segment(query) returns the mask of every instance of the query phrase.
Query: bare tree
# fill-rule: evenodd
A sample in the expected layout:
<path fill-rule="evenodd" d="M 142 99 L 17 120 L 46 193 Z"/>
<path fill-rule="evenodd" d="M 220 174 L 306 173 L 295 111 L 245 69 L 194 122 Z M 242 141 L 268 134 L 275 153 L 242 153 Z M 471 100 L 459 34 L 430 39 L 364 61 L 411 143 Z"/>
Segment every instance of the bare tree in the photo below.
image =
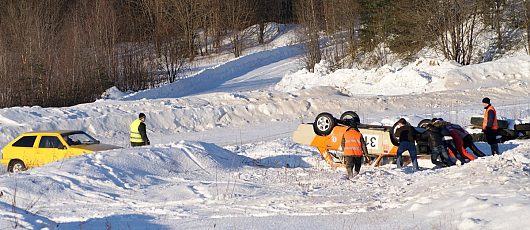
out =
<path fill-rule="evenodd" d="M 529 55 L 530 53 L 530 0 L 523 0 L 524 18 L 524 24 L 526 28 L 526 41 L 527 47 L 526 51 Z"/>
<path fill-rule="evenodd" d="M 295 6 L 295 12 L 298 19 L 303 28 L 302 34 L 300 34 L 300 38 L 305 44 L 305 49 L 306 49 L 304 61 L 307 69 L 312 72 L 314 69 L 315 64 L 319 63 L 322 59 L 322 55 L 320 47 L 320 37 L 319 33 L 322 28 L 322 19 L 319 10 L 322 9 L 322 2 L 319 0 L 297 0 Z"/>
<path fill-rule="evenodd" d="M 251 17 L 255 8 L 251 3 L 253 2 L 246 0 L 224 0 L 224 11 L 226 15 L 225 27 L 231 29 L 230 36 L 230 41 L 232 45 L 233 52 L 235 57 L 241 56 L 244 49 L 245 40 L 249 38 L 252 33 L 246 29 L 252 24 Z"/>

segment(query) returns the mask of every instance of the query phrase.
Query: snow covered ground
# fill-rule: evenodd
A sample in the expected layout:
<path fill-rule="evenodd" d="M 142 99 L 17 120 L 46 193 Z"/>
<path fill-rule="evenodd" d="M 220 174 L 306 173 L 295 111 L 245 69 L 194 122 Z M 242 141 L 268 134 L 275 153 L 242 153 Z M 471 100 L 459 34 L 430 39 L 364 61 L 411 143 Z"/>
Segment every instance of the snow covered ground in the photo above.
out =
<path fill-rule="evenodd" d="M 267 47 L 253 49 L 245 56 L 232 60 L 201 60 L 197 67 L 204 69 L 185 79 L 166 86 L 129 95 L 117 100 L 104 100 L 63 108 L 17 107 L 0 109 L 0 147 L 4 145 L 23 132 L 54 129 L 79 129 L 87 131 L 103 142 L 120 145 L 123 149 L 95 153 L 60 161 L 16 175 L 8 174 L 0 166 L 0 229 L 22 228 L 42 229 L 300 229 L 528 229 L 530 225 L 530 144 L 526 139 L 501 143 L 502 156 L 486 157 L 462 166 L 433 170 L 428 160 L 419 161 L 423 171 L 397 170 L 391 165 L 380 167 L 363 166 L 361 173 L 354 181 L 340 180 L 343 170 L 333 170 L 327 166 L 315 149 L 293 143 L 290 137 L 296 126 L 303 122 L 311 122 L 318 113 L 326 111 L 336 115 L 348 110 L 358 111 L 363 123 L 391 124 L 401 117 L 406 117 L 414 123 L 424 118 L 439 117 L 464 125 L 468 124 L 470 116 L 482 115 L 481 100 L 484 95 L 490 97 L 500 116 L 518 122 L 530 122 L 530 56 L 520 55 L 482 64 L 463 67 L 436 59 L 421 59 L 407 66 L 384 67 L 377 70 L 339 70 L 331 74 L 323 65 L 315 75 L 301 70 L 299 46 L 291 42 L 293 31 L 286 29 L 287 33 L 277 35 Z M 128 145 L 128 125 L 141 111 L 147 114 L 147 127 L 152 146 L 132 149 Z M 489 153 L 488 145 L 479 142 L 478 147 Z"/>

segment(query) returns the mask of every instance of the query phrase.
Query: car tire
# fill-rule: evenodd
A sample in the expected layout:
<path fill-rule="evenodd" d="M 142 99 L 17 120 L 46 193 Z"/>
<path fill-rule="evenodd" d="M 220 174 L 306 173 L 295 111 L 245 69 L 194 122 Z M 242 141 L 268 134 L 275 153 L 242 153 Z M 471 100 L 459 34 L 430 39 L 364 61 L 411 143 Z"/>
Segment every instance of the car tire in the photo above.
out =
<path fill-rule="evenodd" d="M 396 129 L 397 131 L 398 122 L 396 122 L 391 128 L 391 130 L 389 130 L 390 139 L 392 144 L 396 146 L 399 146 L 399 141 L 395 135 Z"/>
<path fill-rule="evenodd" d="M 427 124 L 432 123 L 431 119 L 424 119 L 420 121 L 417 126 L 419 128 L 423 128 L 421 127 L 423 124 Z"/>
<path fill-rule="evenodd" d="M 8 172 L 14 173 L 18 173 L 27 169 L 24 163 L 20 160 L 13 160 L 9 163 L 8 168 Z"/>
<path fill-rule="evenodd" d="M 321 136 L 325 136 L 330 134 L 337 123 L 335 119 L 330 113 L 325 112 L 317 115 L 313 124 L 313 129 L 316 134 Z"/>
<path fill-rule="evenodd" d="M 530 124 L 516 124 L 514 127 L 515 130 L 518 131 L 524 132 L 525 131 L 530 131 Z"/>
<path fill-rule="evenodd" d="M 348 111 L 344 112 L 340 117 L 340 120 L 351 119 L 352 119 L 358 123 L 359 125 L 360 121 L 360 118 L 356 112 L 352 111 Z"/>

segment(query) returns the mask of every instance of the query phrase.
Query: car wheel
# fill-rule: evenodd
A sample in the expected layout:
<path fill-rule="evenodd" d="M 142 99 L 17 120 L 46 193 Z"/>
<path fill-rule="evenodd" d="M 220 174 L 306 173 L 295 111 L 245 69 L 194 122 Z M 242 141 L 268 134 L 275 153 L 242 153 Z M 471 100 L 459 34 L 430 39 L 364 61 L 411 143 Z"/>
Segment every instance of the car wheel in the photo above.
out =
<path fill-rule="evenodd" d="M 421 128 L 425 128 L 423 127 L 422 126 L 422 125 L 432 123 L 431 120 L 432 119 L 425 119 L 421 120 L 418 124 L 417 127 Z"/>
<path fill-rule="evenodd" d="M 358 123 L 360 123 L 360 118 L 356 112 L 352 111 L 347 111 L 345 112 L 340 116 L 340 120 L 351 119 L 352 119 Z"/>
<path fill-rule="evenodd" d="M 22 161 L 18 160 L 13 160 L 9 163 L 8 168 L 8 172 L 14 173 L 18 173 L 26 170 L 26 166 L 25 165 Z"/>
<path fill-rule="evenodd" d="M 329 135 L 335 126 L 336 125 L 336 121 L 334 117 L 330 114 L 325 112 L 317 115 L 313 124 L 313 127 L 314 131 L 317 135 L 324 136 Z"/>
<path fill-rule="evenodd" d="M 399 146 L 399 142 L 396 136 L 395 135 L 397 129 L 398 123 L 397 121 L 392 127 L 391 130 L 389 130 L 390 139 L 392 144 L 396 146 Z"/>

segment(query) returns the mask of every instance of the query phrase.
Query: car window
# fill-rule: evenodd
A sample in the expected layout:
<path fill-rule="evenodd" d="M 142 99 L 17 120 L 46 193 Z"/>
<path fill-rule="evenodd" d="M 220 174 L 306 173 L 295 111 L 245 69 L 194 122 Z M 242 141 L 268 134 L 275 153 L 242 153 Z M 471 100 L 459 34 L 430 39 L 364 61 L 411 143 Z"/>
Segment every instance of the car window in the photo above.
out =
<path fill-rule="evenodd" d="M 93 144 L 98 143 L 96 139 L 95 139 L 89 135 L 83 132 L 78 132 L 74 133 L 71 133 L 62 135 L 63 137 L 66 141 L 68 145 L 74 145 L 89 144 Z"/>
<path fill-rule="evenodd" d="M 12 145 L 14 147 L 33 147 L 34 143 L 36 139 L 36 136 L 25 136 L 21 138 Z"/>
<path fill-rule="evenodd" d="M 54 136 L 42 136 L 39 144 L 39 148 L 58 148 L 63 146 L 58 137 Z"/>

